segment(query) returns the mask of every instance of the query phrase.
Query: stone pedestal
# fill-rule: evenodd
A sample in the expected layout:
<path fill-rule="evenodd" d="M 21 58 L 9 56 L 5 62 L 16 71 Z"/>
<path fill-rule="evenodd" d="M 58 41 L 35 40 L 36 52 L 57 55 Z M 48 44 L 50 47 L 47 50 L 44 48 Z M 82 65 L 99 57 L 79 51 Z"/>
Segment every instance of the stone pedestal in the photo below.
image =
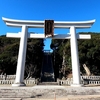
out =
<path fill-rule="evenodd" d="M 72 84 L 69 86 L 76 87 L 83 87 L 85 85 L 81 84 Z"/>
<path fill-rule="evenodd" d="M 11 85 L 13 86 L 20 87 L 21 86 L 25 86 L 27 85 L 23 82 L 21 83 L 15 83 Z"/>

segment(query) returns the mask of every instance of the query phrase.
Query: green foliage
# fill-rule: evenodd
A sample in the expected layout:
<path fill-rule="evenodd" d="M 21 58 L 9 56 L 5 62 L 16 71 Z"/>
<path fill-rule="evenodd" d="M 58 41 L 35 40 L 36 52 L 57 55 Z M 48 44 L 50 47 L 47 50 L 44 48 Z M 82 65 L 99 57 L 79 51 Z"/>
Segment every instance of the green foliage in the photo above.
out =
<path fill-rule="evenodd" d="M 16 68 L 17 59 L 18 51 L 19 43 L 19 39 L 13 39 L 4 37 L 6 36 L 1 36 L 0 39 L 0 44 L 1 42 L 0 49 L 0 73 L 4 73 L 11 74 L 9 73 L 14 74 L 15 74 Z"/>
<path fill-rule="evenodd" d="M 56 78 L 60 77 L 59 76 L 59 71 L 61 70 L 63 74 L 63 75 L 67 76 L 65 74 L 71 73 L 70 72 L 71 68 L 72 70 L 71 66 L 71 62 L 70 49 L 70 41 L 68 40 L 61 40 L 57 39 L 59 40 L 52 40 L 52 45 L 59 44 L 55 47 L 53 47 L 57 49 L 53 49 L 53 57 L 55 53 L 55 63 L 54 67 Z"/>
<path fill-rule="evenodd" d="M 17 73 L 16 72 L 17 60 L 18 59 L 19 43 L 20 39 L 10 38 L 4 37 L 6 36 L 1 36 L 0 39 L 0 73 L 13 74 Z M 27 49 L 26 60 L 26 65 L 24 65 L 28 68 L 25 68 L 25 69 L 29 68 L 28 69 L 27 71 L 25 70 L 25 75 L 26 78 L 28 73 L 26 73 L 27 72 L 31 71 L 30 70 L 30 68 L 31 66 L 34 70 L 34 67 L 36 67 L 35 70 L 36 69 L 32 75 L 31 76 L 39 77 L 39 74 L 41 69 L 42 63 L 43 50 L 44 42 L 43 44 L 43 39 L 28 39 Z"/>
<path fill-rule="evenodd" d="M 36 77 L 34 78 L 40 77 L 41 70 L 43 58 L 43 45 L 44 47 L 43 39 L 29 39 L 28 42 L 27 48 L 26 63 L 26 74 L 28 74 L 28 77 Z M 29 74 L 30 72 L 30 76 Z"/>
<path fill-rule="evenodd" d="M 78 45 L 79 43 L 79 51 L 80 65 L 82 70 L 82 65 L 85 63 L 89 68 L 92 74 L 96 75 L 100 75 L 100 69 L 99 65 L 100 59 L 100 34 L 98 33 L 91 33 L 89 31 L 89 34 L 91 34 L 91 39 L 89 40 L 79 40 Z"/>
<path fill-rule="evenodd" d="M 81 71 L 83 73 L 85 72 L 83 68 L 83 64 L 85 63 L 89 68 L 92 73 L 92 74 L 96 75 L 100 75 L 100 40 L 100 33 L 94 33 L 90 32 L 86 33 L 87 32 L 82 32 L 78 34 L 91 34 L 91 39 L 87 40 L 76 40 L 78 41 L 79 59 Z M 4 37 L 6 36 L 1 36 L 0 39 L 0 73 L 15 74 L 16 72 L 17 60 L 19 48 L 19 40 L 21 39 L 9 38 Z M 70 47 L 70 40 L 52 40 L 51 46 L 50 46 L 53 51 L 52 55 L 54 67 L 55 75 L 57 79 L 59 76 L 59 70 L 61 70 L 63 71 L 62 72 L 64 77 L 65 76 L 66 78 L 66 75 L 72 72 L 71 58 Z M 25 77 L 29 76 L 28 75 L 32 77 L 39 77 L 40 75 L 41 68 L 42 64 L 43 51 L 44 41 L 43 39 L 28 39 L 27 49 L 26 62 L 25 73 Z"/>
<path fill-rule="evenodd" d="M 100 33 L 85 32 L 81 32 L 78 34 L 91 34 L 91 39 L 87 40 L 77 40 L 78 42 L 79 58 L 81 70 L 82 74 L 83 73 L 85 72 L 83 68 L 83 64 L 85 63 L 89 68 L 92 74 L 96 75 L 100 75 L 100 62 L 99 64 L 100 60 Z M 66 60 L 65 59 L 64 65 L 66 76 L 69 72 L 70 74 L 72 70 L 71 61 L 70 45 L 70 40 L 52 40 L 52 45 L 54 45 L 58 43 L 59 45 L 55 48 L 57 48 L 56 51 L 55 60 L 56 58 L 55 68 L 58 68 L 60 65 L 60 68 L 63 68 L 62 62 L 63 64 L 63 60 L 64 56 Z M 54 50 L 53 54 L 55 52 Z M 59 58 L 58 56 L 59 54 Z"/>

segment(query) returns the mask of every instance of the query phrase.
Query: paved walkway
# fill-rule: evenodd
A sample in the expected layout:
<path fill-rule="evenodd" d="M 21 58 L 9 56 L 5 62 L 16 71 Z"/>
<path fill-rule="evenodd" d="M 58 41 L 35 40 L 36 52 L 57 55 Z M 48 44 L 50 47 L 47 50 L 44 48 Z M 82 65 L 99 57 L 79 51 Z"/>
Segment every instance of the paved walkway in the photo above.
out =
<path fill-rule="evenodd" d="M 67 97 L 63 98 L 65 97 L 59 98 L 54 97 L 53 99 L 43 98 L 45 99 L 35 98 L 0 98 L 0 100 L 100 100 L 100 95 L 97 95 L 93 96 L 95 95 L 91 96 L 93 95 L 90 95 L 86 96 L 73 96 Z"/>
<path fill-rule="evenodd" d="M 45 55 L 44 53 L 44 58 L 43 63 L 42 70 L 41 74 L 42 72 L 41 76 L 42 74 L 41 78 L 41 81 L 44 82 L 54 82 L 54 72 L 53 67 L 51 54 L 46 53 Z"/>
<path fill-rule="evenodd" d="M 78 87 L 62 86 L 54 86 L 56 85 L 52 86 L 48 85 L 44 86 L 40 85 L 41 86 L 37 85 L 39 86 L 27 87 L 17 87 L 7 86 L 3 87 L 5 86 L 0 86 L 0 100 L 100 100 L 100 89 L 99 85 L 98 87 Z"/>

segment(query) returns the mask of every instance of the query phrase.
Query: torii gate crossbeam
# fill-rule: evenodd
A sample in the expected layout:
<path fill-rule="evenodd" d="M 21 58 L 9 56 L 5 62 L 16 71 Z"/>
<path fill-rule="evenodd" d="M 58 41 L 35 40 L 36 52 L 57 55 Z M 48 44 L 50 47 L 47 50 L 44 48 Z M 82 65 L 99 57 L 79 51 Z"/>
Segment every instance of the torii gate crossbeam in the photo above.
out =
<path fill-rule="evenodd" d="M 22 86 L 26 85 L 24 83 L 24 72 L 25 64 L 26 52 L 27 42 L 27 38 L 44 38 L 61 39 L 70 39 L 71 49 L 72 68 L 73 80 L 73 84 L 70 85 L 73 86 L 78 87 L 82 86 L 80 78 L 80 72 L 79 61 L 78 52 L 77 39 L 89 39 L 92 37 L 89 35 L 82 35 L 76 34 L 76 29 L 83 28 L 90 28 L 95 21 L 96 20 L 86 21 L 69 22 L 63 21 L 54 21 L 54 28 L 66 28 L 70 29 L 70 33 L 68 34 L 54 34 L 54 36 L 53 37 L 49 36 L 44 37 L 46 36 L 43 34 L 35 34 L 29 33 L 28 35 L 28 28 L 44 28 L 44 21 L 40 21 L 24 20 L 18 20 L 10 19 L 2 17 L 2 18 L 6 24 L 7 25 L 9 26 L 20 27 L 22 28 L 22 31 L 18 33 L 7 33 L 6 37 L 20 38 L 20 43 L 18 59 L 16 75 L 16 79 L 14 84 L 11 86 Z"/>

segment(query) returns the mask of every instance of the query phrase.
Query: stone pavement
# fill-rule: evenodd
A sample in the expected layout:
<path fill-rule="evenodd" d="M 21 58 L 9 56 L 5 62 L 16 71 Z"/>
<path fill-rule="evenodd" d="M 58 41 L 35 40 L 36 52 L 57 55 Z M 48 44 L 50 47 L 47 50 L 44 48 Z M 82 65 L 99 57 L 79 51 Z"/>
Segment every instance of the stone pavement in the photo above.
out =
<path fill-rule="evenodd" d="M 36 85 L 38 86 L 28 87 L 15 87 L 7 86 L 3 87 L 5 86 L 1 87 L 0 85 L 0 100 L 100 100 L 100 89 L 99 85 L 98 87 L 78 87 L 62 86 L 54 86 L 46 85 L 44 86 L 40 85 L 42 86 Z"/>
<path fill-rule="evenodd" d="M 0 98 L 0 100 L 100 100 L 100 95 L 94 95 L 96 96 L 92 95 L 88 95 L 86 96 L 75 96 L 67 97 L 63 98 L 65 97 L 59 98 L 48 99 L 44 98 L 45 99 L 41 98 L 43 99 L 37 98 Z"/>

